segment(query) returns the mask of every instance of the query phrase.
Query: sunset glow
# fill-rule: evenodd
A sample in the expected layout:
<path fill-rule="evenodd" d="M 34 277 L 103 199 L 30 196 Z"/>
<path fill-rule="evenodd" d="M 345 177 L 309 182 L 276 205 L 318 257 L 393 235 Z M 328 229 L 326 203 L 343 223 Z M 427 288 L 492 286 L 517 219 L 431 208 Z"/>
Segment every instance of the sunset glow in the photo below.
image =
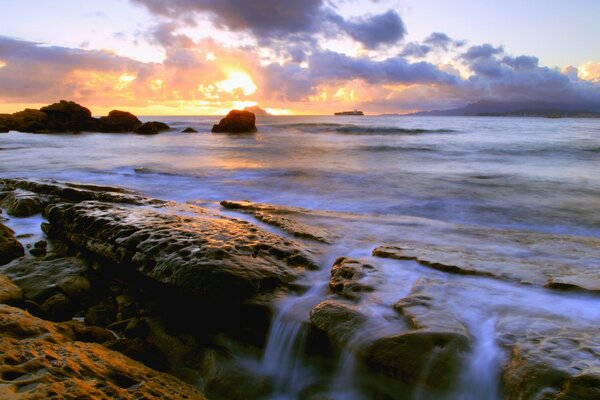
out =
<path fill-rule="evenodd" d="M 35 8 L 7 4 L 6 36 L 0 36 L 0 112 L 18 111 L 19 104 L 52 102 L 64 98 L 91 105 L 95 112 L 113 107 L 132 108 L 144 114 L 220 113 L 239 104 L 254 104 L 288 114 L 330 114 L 341 109 L 361 109 L 368 113 L 397 113 L 458 107 L 480 100 L 525 101 L 544 101 L 555 98 L 577 103 L 600 102 L 600 47 L 594 42 L 589 52 L 579 50 L 580 32 L 586 31 L 588 36 L 600 30 L 591 18 L 600 6 L 594 3 L 573 11 L 572 22 L 587 29 L 571 29 L 553 39 L 535 36 L 555 32 L 541 25 L 560 15 L 562 19 L 569 15 L 559 8 L 545 7 L 541 1 L 528 13 L 511 14 L 509 5 L 501 13 L 512 25 L 502 38 L 483 27 L 500 25 L 497 9 L 481 6 L 472 32 L 465 30 L 459 11 L 438 0 L 425 4 L 418 2 L 399 6 L 395 1 L 326 3 L 319 0 L 289 3 L 251 3 L 238 10 L 234 0 L 217 3 L 175 0 L 164 4 L 151 0 L 114 0 L 81 3 L 81 10 L 72 9 L 68 0 L 59 0 L 52 5 L 38 1 Z M 32 16 L 46 16 L 36 32 L 26 30 L 24 21 Z M 527 45 L 537 41 L 554 42 L 551 50 Z M 69 29 L 79 31 L 77 42 L 63 31 Z M 62 16 L 61 24 L 51 23 L 55 11 Z M 529 17 L 534 18 L 537 29 L 529 29 L 526 23 Z M 124 29 L 126 25 L 145 27 Z M 437 14 L 453 17 L 438 19 Z"/>

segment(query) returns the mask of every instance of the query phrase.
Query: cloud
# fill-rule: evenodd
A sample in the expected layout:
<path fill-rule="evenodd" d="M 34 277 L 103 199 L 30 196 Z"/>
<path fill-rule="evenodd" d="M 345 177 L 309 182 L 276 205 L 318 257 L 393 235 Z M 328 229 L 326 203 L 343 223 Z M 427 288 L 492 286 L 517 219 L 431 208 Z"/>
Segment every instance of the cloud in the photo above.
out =
<path fill-rule="evenodd" d="M 470 47 L 466 52 L 462 54 L 462 58 L 467 61 L 480 61 L 489 59 L 496 55 L 503 53 L 503 47 L 495 47 L 489 44 L 484 44 Z"/>
<path fill-rule="evenodd" d="M 415 42 L 411 42 L 406 44 L 400 54 L 403 57 L 425 58 L 432 50 L 430 46 L 425 44 L 420 44 Z"/>
<path fill-rule="evenodd" d="M 355 40 L 361 43 L 368 49 L 375 49 L 383 45 L 389 45 L 396 44 L 403 39 L 406 34 L 406 29 L 402 20 L 398 14 L 394 10 L 390 10 L 383 14 L 349 20 L 338 19 L 338 24 L 341 29 L 346 32 Z"/>
<path fill-rule="evenodd" d="M 467 42 L 463 41 L 457 41 L 450 38 L 447 34 L 438 32 L 434 32 L 424 39 L 424 43 L 430 46 L 442 49 L 447 50 L 451 47 L 460 47 L 462 46 Z"/>

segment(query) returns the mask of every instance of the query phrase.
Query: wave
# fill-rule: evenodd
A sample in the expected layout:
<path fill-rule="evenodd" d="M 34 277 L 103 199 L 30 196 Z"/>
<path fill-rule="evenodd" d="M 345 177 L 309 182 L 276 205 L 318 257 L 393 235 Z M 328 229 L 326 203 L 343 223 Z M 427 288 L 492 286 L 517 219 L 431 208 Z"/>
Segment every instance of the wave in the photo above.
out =
<path fill-rule="evenodd" d="M 315 133 L 330 132 L 343 134 L 366 135 L 414 135 L 432 133 L 448 133 L 457 131 L 450 129 L 431 129 L 409 128 L 404 128 L 392 126 L 365 126 L 350 124 L 328 123 L 295 123 L 291 124 L 274 125 L 275 128 L 289 128 L 311 133 Z"/>
<path fill-rule="evenodd" d="M 366 146 L 360 146 L 356 148 L 359 150 L 369 152 L 426 152 L 430 152 L 435 151 L 435 149 L 426 147 L 413 147 L 399 146 L 377 145 L 368 145 Z"/>

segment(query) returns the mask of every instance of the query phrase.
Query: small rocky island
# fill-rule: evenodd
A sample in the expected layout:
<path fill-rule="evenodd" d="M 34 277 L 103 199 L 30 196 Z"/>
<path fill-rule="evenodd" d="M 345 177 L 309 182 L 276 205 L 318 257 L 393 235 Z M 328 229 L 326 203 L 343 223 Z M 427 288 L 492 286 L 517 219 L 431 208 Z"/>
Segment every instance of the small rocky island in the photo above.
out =
<path fill-rule="evenodd" d="M 154 134 L 171 129 L 168 125 L 162 122 L 154 121 L 143 123 L 134 115 L 125 111 L 113 110 L 106 116 L 95 118 L 89 109 L 71 101 L 62 100 L 59 102 L 43 107 L 38 110 L 29 108 L 12 114 L 0 114 L 0 132 L 7 132 L 12 130 L 29 133 L 103 132 L 114 133 L 132 132 L 145 135 Z"/>

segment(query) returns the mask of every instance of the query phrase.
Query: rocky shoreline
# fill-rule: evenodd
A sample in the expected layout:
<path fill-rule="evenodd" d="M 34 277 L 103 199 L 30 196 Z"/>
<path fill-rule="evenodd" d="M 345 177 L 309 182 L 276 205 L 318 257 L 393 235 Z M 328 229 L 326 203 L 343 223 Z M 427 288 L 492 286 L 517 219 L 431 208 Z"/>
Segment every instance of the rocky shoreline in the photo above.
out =
<path fill-rule="evenodd" d="M 279 298 L 302 294 L 310 289 L 306 276 L 323 267 L 321 255 L 344 236 L 334 222 L 343 219 L 354 221 L 361 217 L 249 202 L 223 201 L 222 210 L 149 198 L 122 188 L 26 179 L 0 179 L 0 207 L 4 210 L 0 222 L 0 365 L 2 398 L 81 398 L 84 393 L 100 397 L 137 398 L 262 398 L 273 389 L 268 377 L 238 366 L 226 342 L 260 353 L 264 349 Z M 379 330 L 358 341 L 356 335 L 371 320 L 365 303 L 383 289 L 386 280 L 378 264 L 342 255 L 332 264 L 327 297 L 311 308 L 305 357 L 318 357 L 326 366 L 340 352 L 352 347 L 360 366 L 378 382 L 371 395 L 383 398 L 406 398 L 385 394 L 398 385 L 408 392 L 418 384 L 435 394 L 451 392 L 478 344 L 471 325 L 446 300 L 464 301 L 463 292 L 496 281 L 553 291 L 557 296 L 574 291 L 597 296 L 600 274 L 592 263 L 600 251 L 598 239 L 491 230 L 465 233 L 462 227 L 440 224 L 429 227 L 433 237 L 477 235 L 468 248 L 456 252 L 435 242 L 383 239 L 373 252 L 373 259 L 413 262 L 448 275 L 481 280 L 419 278 L 406 294 L 399 293 L 387 311 L 396 328 L 392 331 Z M 539 312 L 515 316 L 509 308 L 495 324 L 505 359 L 500 362 L 502 393 L 508 399 L 591 399 L 600 396 L 600 345 L 593 325 L 570 326 L 568 321 Z M 12 218 L 27 218 L 42 213 L 42 238 L 24 246 L 22 238 L 8 227 Z M 492 240 L 528 257 L 517 259 L 488 246 Z M 400 221 L 397 225 L 414 228 L 422 221 Z M 230 215 L 234 212 L 256 219 L 257 224 Z M 486 294 L 494 297 L 499 289 L 490 284 Z M 304 393 L 302 398 L 317 398 L 318 394 Z M 561 247 L 560 259 L 551 249 Z"/>

